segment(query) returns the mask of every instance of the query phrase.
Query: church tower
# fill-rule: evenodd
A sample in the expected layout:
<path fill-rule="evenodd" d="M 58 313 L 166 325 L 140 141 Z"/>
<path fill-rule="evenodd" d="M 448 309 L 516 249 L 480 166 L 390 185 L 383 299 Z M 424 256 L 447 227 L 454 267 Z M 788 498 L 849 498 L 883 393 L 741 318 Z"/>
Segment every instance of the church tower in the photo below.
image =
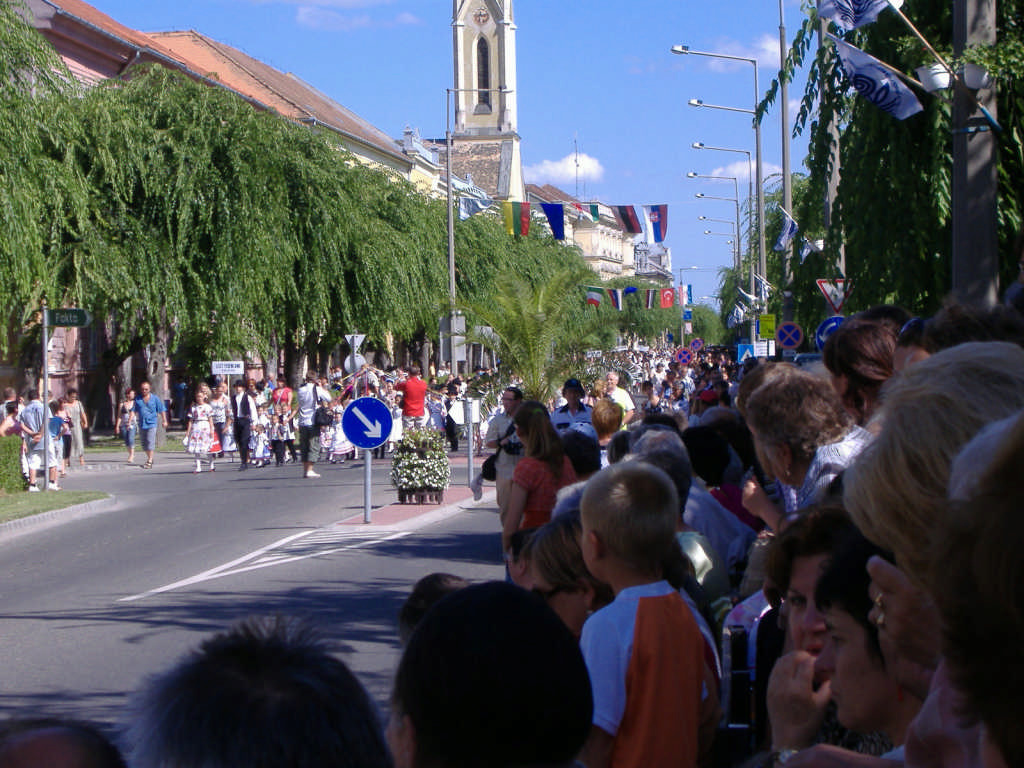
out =
<path fill-rule="evenodd" d="M 515 26 L 512 0 L 453 0 L 453 35 L 454 91 L 451 95 L 454 107 L 452 171 L 460 176 L 471 175 L 474 183 L 496 199 L 519 201 L 525 200 L 519 137 L 517 130 L 517 115 Z"/>

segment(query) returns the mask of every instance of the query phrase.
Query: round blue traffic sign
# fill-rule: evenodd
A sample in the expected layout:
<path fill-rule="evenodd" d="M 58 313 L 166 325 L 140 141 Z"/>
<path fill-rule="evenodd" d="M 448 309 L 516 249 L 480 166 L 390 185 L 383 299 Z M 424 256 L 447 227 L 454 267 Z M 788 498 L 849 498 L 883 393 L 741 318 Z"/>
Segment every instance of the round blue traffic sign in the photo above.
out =
<path fill-rule="evenodd" d="M 689 365 L 693 358 L 692 352 L 686 348 L 681 348 L 675 353 L 675 358 L 677 362 L 683 365 Z"/>
<path fill-rule="evenodd" d="M 783 349 L 795 349 L 799 347 L 803 341 L 804 335 L 802 329 L 797 323 L 790 321 L 786 321 L 779 325 L 776 331 L 776 340 Z"/>
<path fill-rule="evenodd" d="M 342 416 L 341 425 L 343 432 L 350 442 L 358 448 L 373 449 L 387 441 L 392 430 L 393 418 L 390 410 L 384 402 L 373 397 L 361 397 L 352 401 L 345 409 Z"/>
<path fill-rule="evenodd" d="M 703 340 L 699 338 L 696 338 L 691 341 L 689 346 L 691 351 L 695 353 L 700 351 L 703 348 L 704 344 Z"/>
<path fill-rule="evenodd" d="M 845 318 L 840 315 L 836 315 L 829 318 L 820 324 L 816 331 L 815 336 L 816 345 L 818 350 L 822 351 L 828 338 L 843 322 Z"/>

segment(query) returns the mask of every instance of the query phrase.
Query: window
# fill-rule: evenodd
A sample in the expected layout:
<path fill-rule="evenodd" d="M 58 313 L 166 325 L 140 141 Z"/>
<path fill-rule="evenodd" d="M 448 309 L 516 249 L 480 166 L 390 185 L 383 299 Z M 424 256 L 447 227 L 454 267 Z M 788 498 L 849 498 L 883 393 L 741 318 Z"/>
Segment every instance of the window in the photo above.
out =
<path fill-rule="evenodd" d="M 489 47 L 486 40 L 482 37 L 478 40 L 477 49 L 477 74 L 478 104 L 489 108 L 491 104 L 490 81 L 490 68 Z"/>

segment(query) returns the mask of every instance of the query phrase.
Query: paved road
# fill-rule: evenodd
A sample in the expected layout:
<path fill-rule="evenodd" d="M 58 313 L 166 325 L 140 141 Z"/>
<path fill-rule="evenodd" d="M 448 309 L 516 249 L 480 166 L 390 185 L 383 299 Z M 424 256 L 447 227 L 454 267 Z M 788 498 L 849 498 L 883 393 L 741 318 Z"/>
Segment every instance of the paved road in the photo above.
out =
<path fill-rule="evenodd" d="M 228 465 L 217 472 L 193 476 L 186 456 L 159 456 L 156 469 L 121 468 L 69 474 L 64 487 L 110 489 L 118 500 L 109 510 L 0 541 L 0 613 L 4 661 L 0 666 L 0 714 L 67 714 L 114 723 L 119 717 L 127 695 L 145 675 L 166 666 L 203 637 L 249 615 L 281 613 L 313 618 L 337 644 L 338 651 L 384 708 L 397 655 L 395 616 L 411 585 L 424 574 L 442 569 L 473 579 L 502 578 L 493 492 L 477 506 L 471 500 L 446 512 L 392 506 L 375 510 L 373 525 L 362 524 L 362 463 L 318 468 L 323 478 L 305 481 L 293 465 L 237 472 Z M 374 463 L 373 506 L 381 507 L 395 499 L 385 461 Z M 454 481 L 465 478 L 464 466 L 456 469 Z M 452 489 L 448 501 L 468 492 Z"/>

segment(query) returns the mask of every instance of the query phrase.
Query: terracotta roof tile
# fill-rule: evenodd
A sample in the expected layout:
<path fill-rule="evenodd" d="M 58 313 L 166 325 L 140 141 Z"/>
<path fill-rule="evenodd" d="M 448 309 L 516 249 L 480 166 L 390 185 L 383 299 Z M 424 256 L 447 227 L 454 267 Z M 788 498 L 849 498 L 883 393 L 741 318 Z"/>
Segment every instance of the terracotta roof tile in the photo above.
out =
<path fill-rule="evenodd" d="M 325 125 L 368 145 L 393 158 L 408 162 L 393 139 L 365 120 L 320 92 L 294 75 L 282 72 L 232 47 L 214 40 L 193 30 L 151 33 L 150 37 L 158 41 L 188 61 L 201 74 L 217 81 L 272 108 L 284 116 L 294 120 Z"/>

